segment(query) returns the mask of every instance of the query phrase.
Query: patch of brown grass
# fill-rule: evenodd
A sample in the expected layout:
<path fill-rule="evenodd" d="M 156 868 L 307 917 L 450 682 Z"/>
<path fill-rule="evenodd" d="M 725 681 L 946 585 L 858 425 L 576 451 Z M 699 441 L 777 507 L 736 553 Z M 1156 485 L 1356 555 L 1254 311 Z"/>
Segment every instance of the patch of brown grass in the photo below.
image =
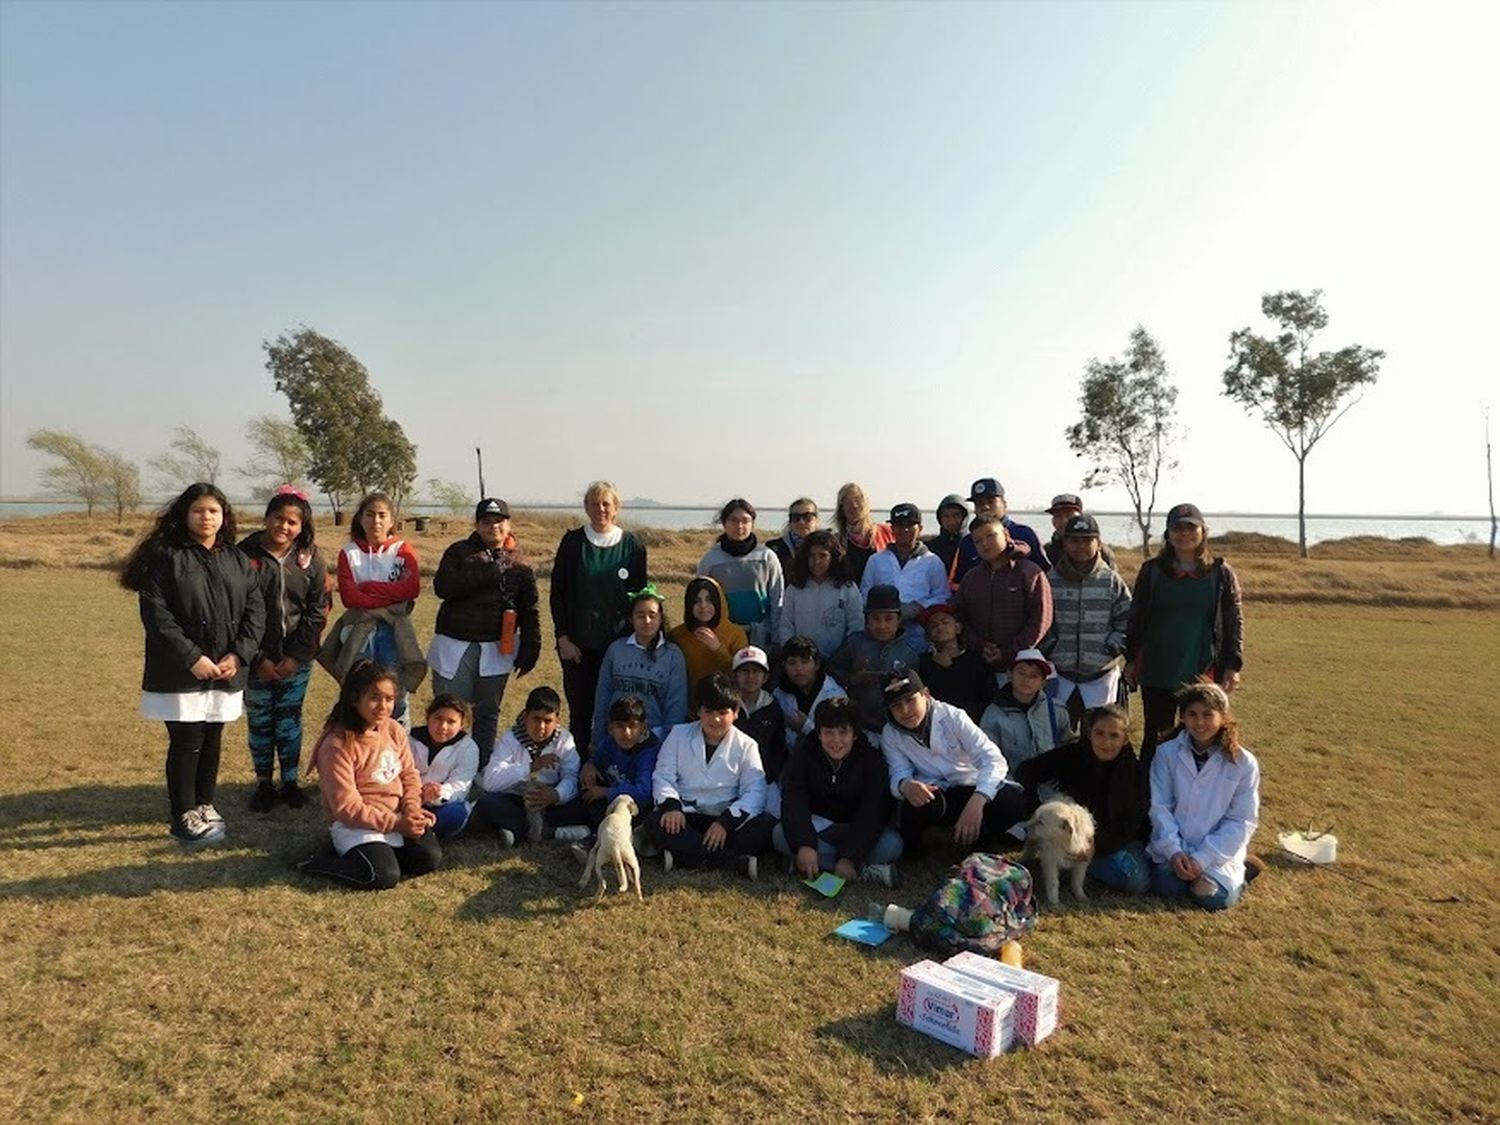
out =
<path fill-rule="evenodd" d="M 1451 689 L 1500 664 L 1492 614 L 1262 604 L 1251 611 L 1246 682 L 1236 704 L 1266 777 L 1258 849 L 1270 856 L 1277 827 L 1333 823 L 1341 841 L 1337 868 L 1315 871 L 1276 861 L 1235 910 L 1214 917 L 1105 893 L 1046 912 L 1026 949 L 1028 964 L 1063 981 L 1063 1026 L 1041 1049 L 981 1063 L 894 1024 L 896 967 L 922 956 L 902 937 L 873 952 L 837 942 L 828 932 L 878 896 L 861 886 L 826 904 L 772 871 L 759 883 L 647 868 L 645 904 L 613 897 L 597 908 L 575 890 L 577 872 L 555 845 L 504 851 L 482 835 L 452 845 L 443 872 L 369 897 L 301 881 L 288 866 L 321 832 L 316 809 L 252 816 L 243 722 L 228 732 L 219 805 L 230 821 L 230 847 L 189 857 L 165 840 L 161 728 L 135 718 L 141 641 L 134 600 L 97 572 L 41 569 L 0 575 L 0 728 L 6 731 L 0 780 L 0 1021 L 0 1107 L 19 1119 L 414 1117 L 430 1120 L 576 1116 L 618 1121 L 667 1114 L 709 1120 L 1086 1118 L 1486 1119 L 1493 1117 L 1500 989 L 1494 903 L 1500 891 L 1500 800 L 1489 737 L 1500 720 L 1493 691 Z M 941 860 L 905 866 L 906 884 L 888 897 L 913 906 L 938 877 Z M 541 666 L 507 693 L 507 720 L 531 685 L 560 682 L 549 644 Z M 332 701 L 332 681 L 316 672 L 306 714 L 313 729 Z M 435 604 L 429 593 L 418 601 L 418 632 L 429 635 Z"/>

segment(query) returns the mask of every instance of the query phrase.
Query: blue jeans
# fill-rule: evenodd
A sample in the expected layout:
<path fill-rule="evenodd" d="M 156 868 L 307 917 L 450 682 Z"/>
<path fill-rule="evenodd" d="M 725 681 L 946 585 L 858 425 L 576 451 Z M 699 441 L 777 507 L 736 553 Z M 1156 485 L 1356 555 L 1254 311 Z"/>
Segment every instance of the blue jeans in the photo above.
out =
<path fill-rule="evenodd" d="M 432 683 L 434 695 L 451 692 L 472 705 L 474 714 L 472 735 L 479 750 L 479 764 L 481 771 L 490 759 L 496 739 L 500 709 L 509 674 L 486 676 L 479 675 L 480 659 L 480 644 L 472 641 L 467 647 L 454 676 L 450 680 L 432 671 Z"/>
<path fill-rule="evenodd" d="M 839 845 L 845 838 L 850 826 L 835 823 L 818 833 L 817 847 L 820 869 L 831 872 L 840 856 Z M 885 827 L 864 859 L 864 865 L 895 863 L 903 854 L 903 842 L 900 834 L 890 827 Z M 771 843 L 777 852 L 790 856 L 794 854 L 784 832 L 782 824 L 778 822 L 773 830 Z"/>
<path fill-rule="evenodd" d="M 1153 863 L 1151 875 L 1152 889 L 1158 894 L 1170 899 L 1187 898 L 1200 908 L 1211 911 L 1226 910 L 1237 902 L 1244 884 L 1229 888 L 1207 874 L 1203 876 L 1216 886 L 1216 891 L 1208 896 L 1198 895 L 1190 891 L 1190 883 L 1179 878 L 1169 863 Z"/>
<path fill-rule="evenodd" d="M 388 623 L 380 620 L 372 631 L 360 655 L 387 669 L 396 670 L 400 667 L 393 627 Z M 410 726 L 407 693 L 397 679 L 397 695 L 391 717 L 409 730 Z"/>
<path fill-rule="evenodd" d="M 466 826 L 473 808 L 468 802 L 460 800 L 437 805 L 429 805 L 424 807 L 437 818 L 433 830 L 438 838 L 447 838 L 458 834 Z"/>
<path fill-rule="evenodd" d="M 1089 864 L 1086 874 L 1109 887 L 1134 894 L 1144 894 L 1151 886 L 1151 868 L 1142 845 L 1137 843 L 1103 856 L 1097 856 Z"/>

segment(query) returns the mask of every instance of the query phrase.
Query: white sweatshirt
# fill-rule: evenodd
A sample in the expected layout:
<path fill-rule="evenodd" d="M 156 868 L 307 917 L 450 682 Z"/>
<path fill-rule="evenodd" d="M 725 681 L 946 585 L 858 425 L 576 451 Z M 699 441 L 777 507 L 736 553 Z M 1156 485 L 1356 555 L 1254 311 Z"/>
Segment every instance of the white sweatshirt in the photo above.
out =
<path fill-rule="evenodd" d="M 700 722 L 675 725 L 669 733 L 658 755 L 652 781 L 653 801 L 658 807 L 666 800 L 678 800 L 685 811 L 717 816 L 727 809 L 737 816 L 756 816 L 765 810 L 767 785 L 758 746 L 755 740 L 737 728 L 731 728 L 709 758 L 706 754 L 706 743 Z"/>
<path fill-rule="evenodd" d="M 881 732 L 880 744 L 888 766 L 892 794 L 899 800 L 901 783 L 909 778 L 941 788 L 972 786 L 987 798 L 993 798 L 1007 775 L 1006 762 L 999 749 L 960 708 L 935 699 L 928 699 L 932 731 L 926 747 L 908 731 L 888 721 Z"/>

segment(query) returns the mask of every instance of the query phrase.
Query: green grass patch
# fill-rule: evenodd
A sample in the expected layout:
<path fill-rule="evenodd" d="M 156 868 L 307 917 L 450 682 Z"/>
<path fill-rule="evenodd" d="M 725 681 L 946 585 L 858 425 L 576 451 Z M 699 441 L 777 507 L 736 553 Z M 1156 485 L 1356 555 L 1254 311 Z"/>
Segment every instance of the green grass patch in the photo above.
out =
<path fill-rule="evenodd" d="M 1026 948 L 1028 964 L 1063 981 L 1063 1024 L 1041 1049 L 981 1063 L 898 1026 L 892 1016 L 897 967 L 921 955 L 902 937 L 873 952 L 835 941 L 828 932 L 877 896 L 861 886 L 826 904 L 774 873 L 760 883 L 646 867 L 646 902 L 584 895 L 560 845 L 504 851 L 483 836 L 453 845 L 445 871 L 374 896 L 301 881 L 288 864 L 321 833 L 317 810 L 248 813 L 251 776 L 242 723 L 227 734 L 220 805 L 230 822 L 230 847 L 184 856 L 165 837 L 164 732 L 136 717 L 141 639 L 134 600 L 95 570 L 37 568 L 0 574 L 0 727 L 5 733 L 0 784 L 1 1108 L 20 1119 L 512 1119 L 760 1119 L 1212 1118 L 1368 1119 L 1493 1118 L 1500 1042 L 1495 895 L 1500 886 L 1500 794 L 1493 757 L 1500 637 L 1492 612 L 1265 605 L 1251 607 L 1246 685 L 1238 699 L 1245 735 L 1265 768 L 1261 853 L 1271 856 L 1276 827 L 1333 823 L 1341 842 L 1337 868 L 1314 871 L 1277 860 L 1236 909 L 1215 917 L 1105 893 L 1046 912 Z M 910 867 L 895 900 L 912 906 L 939 875 L 939 863 Z M 313 730 L 331 701 L 331 680 L 316 672 L 307 714 Z M 553 657 L 507 695 L 507 717 L 531 684 L 559 681 Z M 418 630 L 430 633 L 433 598 L 422 598 Z"/>

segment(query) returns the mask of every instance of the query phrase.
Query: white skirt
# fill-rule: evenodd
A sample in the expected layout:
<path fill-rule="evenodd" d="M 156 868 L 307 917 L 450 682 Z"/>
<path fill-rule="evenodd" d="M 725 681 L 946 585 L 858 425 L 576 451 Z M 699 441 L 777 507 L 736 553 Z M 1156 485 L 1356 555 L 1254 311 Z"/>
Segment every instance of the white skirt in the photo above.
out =
<path fill-rule="evenodd" d="M 225 723 L 238 720 L 243 715 L 243 691 L 208 690 L 200 692 L 142 692 L 140 714 L 142 718 L 157 721 Z"/>

